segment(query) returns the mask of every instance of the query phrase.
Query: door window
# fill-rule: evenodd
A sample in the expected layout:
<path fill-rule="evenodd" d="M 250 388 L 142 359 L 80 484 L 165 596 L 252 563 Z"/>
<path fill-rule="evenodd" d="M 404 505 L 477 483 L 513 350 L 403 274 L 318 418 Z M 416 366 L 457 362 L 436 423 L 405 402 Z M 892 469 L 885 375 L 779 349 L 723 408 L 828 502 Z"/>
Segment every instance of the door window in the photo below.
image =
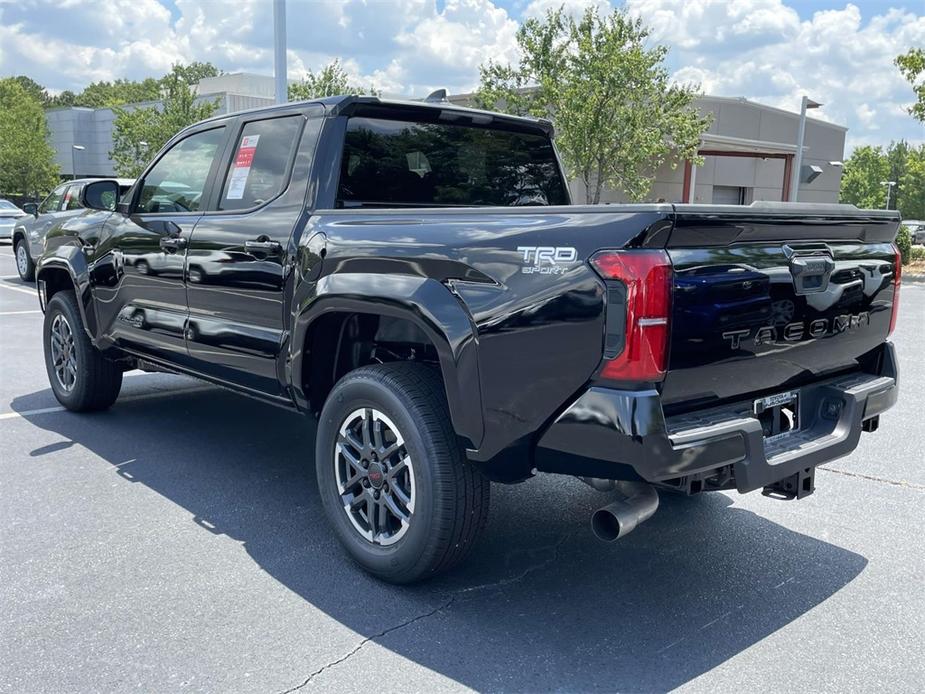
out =
<path fill-rule="evenodd" d="M 64 198 L 64 210 L 69 210 L 80 209 L 81 207 L 79 199 L 80 186 L 70 186 L 67 191 Z"/>
<path fill-rule="evenodd" d="M 43 214 L 61 210 L 60 209 L 64 193 L 67 187 L 65 184 L 57 188 L 51 193 L 48 195 L 39 208 L 39 212 Z"/>
<path fill-rule="evenodd" d="M 200 211 L 203 202 L 202 198 L 211 168 L 223 139 L 224 126 L 191 135 L 177 143 L 160 158 L 144 179 L 136 208 L 136 212 L 153 213 L 179 213 Z"/>
<path fill-rule="evenodd" d="M 220 206 L 222 210 L 248 209 L 266 203 L 279 195 L 286 185 L 289 165 L 303 117 L 291 116 L 247 123 L 244 127 L 225 179 Z"/>

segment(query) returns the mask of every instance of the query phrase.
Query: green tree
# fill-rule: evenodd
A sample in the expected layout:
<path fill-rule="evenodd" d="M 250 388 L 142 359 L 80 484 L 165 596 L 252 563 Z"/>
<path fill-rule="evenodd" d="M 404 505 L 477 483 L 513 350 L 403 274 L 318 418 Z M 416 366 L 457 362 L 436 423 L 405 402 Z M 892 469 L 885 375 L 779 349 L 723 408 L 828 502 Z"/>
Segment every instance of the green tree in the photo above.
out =
<path fill-rule="evenodd" d="M 868 146 L 858 147 L 846 162 L 841 184 L 840 201 L 864 208 L 882 208 L 886 206 L 887 187 L 885 181 L 895 182 L 890 195 L 889 208 L 899 210 L 904 219 L 925 219 L 925 145 L 914 147 L 903 141 L 890 143 L 885 152 L 881 147 Z"/>
<path fill-rule="evenodd" d="M 318 73 L 309 71 L 306 77 L 297 83 L 288 85 L 288 101 L 297 101 L 343 95 L 378 95 L 378 91 L 371 86 L 366 88 L 351 84 L 349 76 L 340 64 L 338 59 L 324 66 Z"/>
<path fill-rule="evenodd" d="M 17 193 L 38 197 L 54 186 L 58 179 L 58 169 L 54 162 L 54 153 L 47 141 L 48 129 L 40 99 L 34 92 L 28 91 L 16 77 L 0 80 L 0 143 L 0 191 L 10 194 Z"/>
<path fill-rule="evenodd" d="M 650 191 L 656 169 L 667 161 L 676 166 L 682 160 L 703 163 L 697 153 L 702 133 L 710 126 L 711 118 L 698 113 L 693 103 L 698 91 L 692 86 L 671 84 L 664 62 L 668 49 L 664 46 L 648 47 L 649 31 L 640 19 L 634 19 L 618 9 L 603 17 L 592 6 L 577 20 L 566 15 L 562 8 L 548 12 L 543 19 L 528 19 L 516 34 L 522 58 L 517 66 L 502 65 L 490 60 L 480 67 L 481 81 L 475 100 L 481 107 L 555 119 L 558 143 L 570 175 L 579 178 L 586 187 L 586 202 L 598 203 L 605 185 L 624 191 L 633 200 L 643 199 Z"/>
<path fill-rule="evenodd" d="M 909 113 L 918 120 L 925 123 L 925 51 L 921 48 L 913 48 L 908 53 L 898 56 L 895 61 L 905 79 L 909 82 L 917 100 L 909 109 Z"/>
<path fill-rule="evenodd" d="M 159 96 L 162 103 L 152 107 L 132 108 L 115 107 L 116 118 L 114 123 L 113 146 L 110 156 L 119 175 L 130 177 L 138 176 L 151 156 L 162 148 L 165 143 L 175 134 L 187 126 L 212 116 L 219 105 L 218 101 L 198 101 L 190 81 L 197 78 L 191 76 L 187 67 L 176 65 L 160 82 Z"/>
<path fill-rule="evenodd" d="M 904 219 L 925 219 L 925 143 L 916 148 L 908 148 L 905 165 L 899 181 L 899 191 L 897 195 L 897 207 Z"/>
<path fill-rule="evenodd" d="M 890 172 L 889 160 L 880 146 L 867 146 L 857 147 L 845 164 L 841 183 L 840 202 L 856 205 L 861 208 L 884 208 L 886 201 L 886 186 L 880 182 L 887 180 Z"/>
<path fill-rule="evenodd" d="M 39 101 L 43 106 L 47 104 L 51 98 L 44 87 L 27 76 L 20 75 L 12 78 L 33 98 Z"/>
<path fill-rule="evenodd" d="M 54 96 L 49 97 L 45 103 L 45 107 L 48 108 L 69 107 L 77 105 L 77 94 L 69 90 L 65 90 Z"/>
<path fill-rule="evenodd" d="M 198 61 L 185 65 L 177 65 L 173 66 L 172 73 L 177 75 L 190 86 L 198 84 L 202 79 L 219 76 L 223 73 L 212 64 L 208 62 L 203 63 Z"/>
<path fill-rule="evenodd" d="M 57 95 L 50 97 L 46 94 L 44 100 L 47 107 L 76 106 L 94 108 L 114 107 L 129 104 L 159 100 L 167 78 L 176 77 L 191 86 L 197 84 L 202 78 L 218 76 L 220 72 L 212 63 L 194 62 L 188 65 L 174 65 L 170 73 L 162 79 L 146 78 L 140 81 L 124 79 L 117 79 L 113 81 L 100 81 L 89 84 L 81 92 L 64 91 Z"/>
<path fill-rule="evenodd" d="M 76 96 L 70 105 L 92 108 L 103 108 L 159 99 L 160 81 L 151 77 L 141 81 L 118 79 L 112 82 L 103 81 L 92 83 Z"/>

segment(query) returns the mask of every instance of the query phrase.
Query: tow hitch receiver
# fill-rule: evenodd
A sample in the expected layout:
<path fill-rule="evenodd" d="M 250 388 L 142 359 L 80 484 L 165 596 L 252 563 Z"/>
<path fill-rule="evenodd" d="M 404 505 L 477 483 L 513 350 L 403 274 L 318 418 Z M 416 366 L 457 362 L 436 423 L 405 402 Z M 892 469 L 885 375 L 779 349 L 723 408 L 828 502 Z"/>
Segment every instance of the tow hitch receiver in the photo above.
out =
<path fill-rule="evenodd" d="M 796 473 L 763 488 L 762 494 L 768 497 L 783 500 L 801 499 L 808 496 L 814 492 L 814 479 L 815 467 L 809 467 L 801 470 Z"/>

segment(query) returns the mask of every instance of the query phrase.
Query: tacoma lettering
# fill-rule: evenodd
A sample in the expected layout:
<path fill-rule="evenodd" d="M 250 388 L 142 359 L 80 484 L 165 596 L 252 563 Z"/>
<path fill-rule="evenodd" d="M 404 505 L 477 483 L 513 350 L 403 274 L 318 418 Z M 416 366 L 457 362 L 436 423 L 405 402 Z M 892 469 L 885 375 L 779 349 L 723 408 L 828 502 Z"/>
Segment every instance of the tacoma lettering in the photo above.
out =
<path fill-rule="evenodd" d="M 870 313 L 865 311 L 857 314 L 843 314 L 831 319 L 817 319 L 807 324 L 799 321 L 780 326 L 765 326 L 755 329 L 753 335 L 751 329 L 742 329 L 723 332 L 722 337 L 727 341 L 732 349 L 739 349 L 744 341 L 751 339 L 755 346 L 777 342 L 797 342 L 802 340 L 807 333 L 812 338 L 818 338 L 830 334 L 838 334 L 870 326 Z"/>

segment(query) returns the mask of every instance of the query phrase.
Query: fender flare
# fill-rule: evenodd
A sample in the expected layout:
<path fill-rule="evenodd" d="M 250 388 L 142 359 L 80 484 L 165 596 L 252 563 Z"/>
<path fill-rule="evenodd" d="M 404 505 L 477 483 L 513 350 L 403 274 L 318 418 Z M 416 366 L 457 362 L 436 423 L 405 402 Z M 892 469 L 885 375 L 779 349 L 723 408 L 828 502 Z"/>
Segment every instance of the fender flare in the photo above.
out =
<path fill-rule="evenodd" d="M 48 298 L 45 288 L 48 275 L 52 272 L 63 270 L 67 272 L 75 292 L 85 331 L 93 342 L 96 337 L 97 328 L 96 321 L 96 314 L 93 307 L 89 270 L 86 258 L 80 249 L 75 246 L 67 245 L 56 248 L 40 258 L 36 267 L 36 279 L 41 307 L 45 312 Z"/>
<path fill-rule="evenodd" d="M 478 361 L 478 345 L 477 332 L 471 316 L 454 294 L 439 281 L 425 277 L 397 274 L 338 273 L 321 277 L 302 297 L 297 297 L 293 307 L 293 331 L 289 345 L 288 378 L 300 407 L 307 407 L 309 394 L 302 392 L 304 343 L 313 323 L 325 314 L 340 312 L 389 316 L 409 320 L 422 330 L 436 347 L 454 431 L 476 449 L 480 444 L 484 434 Z"/>

